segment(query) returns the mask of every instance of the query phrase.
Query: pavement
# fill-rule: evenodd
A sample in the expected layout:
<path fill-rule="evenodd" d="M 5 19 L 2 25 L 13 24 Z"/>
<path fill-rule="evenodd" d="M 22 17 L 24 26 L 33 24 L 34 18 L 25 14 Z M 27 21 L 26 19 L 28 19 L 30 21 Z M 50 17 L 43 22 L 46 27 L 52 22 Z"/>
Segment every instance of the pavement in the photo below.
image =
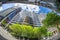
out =
<path fill-rule="evenodd" d="M 58 34 L 53 36 L 52 38 L 53 40 L 57 40 L 60 39 L 60 33 L 58 33 Z"/>
<path fill-rule="evenodd" d="M 2 38 L 0 40 L 18 40 L 14 37 L 7 31 L 0 26 L 0 36 L 1 34 L 0 38 Z"/>
<path fill-rule="evenodd" d="M 6 39 L 0 35 L 0 40 L 8 40 Z"/>

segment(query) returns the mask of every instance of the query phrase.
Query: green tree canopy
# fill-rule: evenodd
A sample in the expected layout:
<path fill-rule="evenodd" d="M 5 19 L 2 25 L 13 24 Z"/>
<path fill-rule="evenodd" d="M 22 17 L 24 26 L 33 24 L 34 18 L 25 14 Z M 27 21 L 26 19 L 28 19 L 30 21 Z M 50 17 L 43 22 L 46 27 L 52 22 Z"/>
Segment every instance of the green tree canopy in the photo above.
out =
<path fill-rule="evenodd" d="M 43 26 L 41 27 L 36 27 L 33 29 L 34 37 L 39 38 L 46 37 L 47 35 L 47 28 Z"/>
<path fill-rule="evenodd" d="M 23 37 L 32 38 L 37 38 L 41 39 L 42 37 L 46 37 L 47 33 L 47 28 L 43 26 L 41 27 L 35 27 L 33 28 L 32 26 L 28 25 L 14 24 L 13 24 L 9 26 L 9 30 L 10 29 L 12 34 L 17 37 L 21 37 L 25 38 Z"/>
<path fill-rule="evenodd" d="M 12 35 L 20 37 L 18 36 L 21 36 L 22 30 L 22 28 L 20 24 L 13 24 L 9 26 L 9 28 L 12 32 L 11 31 Z"/>
<path fill-rule="evenodd" d="M 22 25 L 22 36 L 30 38 L 31 37 L 33 30 L 32 32 L 33 28 L 34 27 L 27 25 Z"/>
<path fill-rule="evenodd" d="M 13 24 L 9 26 L 10 31 L 11 29 L 12 34 L 19 37 L 19 36 L 28 37 L 26 36 L 31 37 L 31 35 L 33 31 L 32 32 L 33 28 L 34 27 L 27 25 L 23 25 L 17 24 Z"/>
<path fill-rule="evenodd" d="M 51 12 L 49 13 L 48 13 L 46 17 L 43 21 L 43 24 L 47 26 L 58 25 L 60 22 L 60 17 L 57 13 Z"/>

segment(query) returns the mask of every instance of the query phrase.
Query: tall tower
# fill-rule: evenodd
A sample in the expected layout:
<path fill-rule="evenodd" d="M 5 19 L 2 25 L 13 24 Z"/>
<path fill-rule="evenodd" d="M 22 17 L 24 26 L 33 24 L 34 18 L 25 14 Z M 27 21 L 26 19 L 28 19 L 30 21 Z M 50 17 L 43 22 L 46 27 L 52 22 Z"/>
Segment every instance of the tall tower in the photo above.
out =
<path fill-rule="evenodd" d="M 32 17 L 34 25 L 35 26 L 41 26 L 38 16 L 38 14 L 34 12 L 30 15 L 34 16 Z"/>
<path fill-rule="evenodd" d="M 15 21 L 19 20 L 20 23 L 24 23 L 24 22 L 34 26 L 40 26 L 40 22 L 37 14 L 33 12 L 25 11 L 27 10 L 22 10 L 14 19 Z M 22 20 L 21 21 L 21 19 L 22 19 Z"/>

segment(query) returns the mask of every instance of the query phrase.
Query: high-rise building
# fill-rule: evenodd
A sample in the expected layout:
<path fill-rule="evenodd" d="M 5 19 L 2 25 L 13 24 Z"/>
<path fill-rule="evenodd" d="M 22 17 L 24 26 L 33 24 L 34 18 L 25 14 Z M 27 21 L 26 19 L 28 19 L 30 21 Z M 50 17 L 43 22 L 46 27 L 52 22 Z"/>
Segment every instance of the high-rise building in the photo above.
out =
<path fill-rule="evenodd" d="M 41 26 L 40 19 L 39 21 L 38 14 L 37 14 L 33 12 L 29 12 L 24 10 L 20 12 L 13 18 L 12 23 L 14 20 L 14 22 L 27 23 L 34 26 Z M 27 21 L 26 22 L 26 20 L 27 20 Z"/>

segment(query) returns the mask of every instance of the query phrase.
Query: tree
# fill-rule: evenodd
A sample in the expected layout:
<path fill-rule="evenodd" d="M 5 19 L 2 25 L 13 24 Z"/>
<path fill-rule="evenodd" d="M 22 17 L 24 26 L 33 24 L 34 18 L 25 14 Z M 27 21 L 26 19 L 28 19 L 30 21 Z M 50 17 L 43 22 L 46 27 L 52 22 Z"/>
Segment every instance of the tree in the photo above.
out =
<path fill-rule="evenodd" d="M 46 36 L 47 32 L 47 27 L 43 26 L 40 28 L 41 33 L 43 37 Z"/>
<path fill-rule="evenodd" d="M 53 33 L 48 31 L 47 34 L 47 36 L 51 36 L 52 34 Z"/>
<path fill-rule="evenodd" d="M 22 33 L 23 39 L 25 37 L 29 38 L 28 39 L 32 37 L 32 31 L 33 33 L 32 29 L 33 31 L 33 27 L 28 25 L 22 25 Z"/>
<path fill-rule="evenodd" d="M 20 40 L 22 32 L 22 27 L 21 26 L 23 25 L 17 24 L 11 24 L 13 25 L 9 25 L 9 29 L 12 35 L 18 38 L 20 39 L 18 40 Z"/>
<path fill-rule="evenodd" d="M 22 30 L 21 32 L 22 29 L 20 24 L 13 24 L 9 26 L 9 28 L 12 32 L 13 35 L 18 37 L 22 35 L 21 34 Z"/>
<path fill-rule="evenodd" d="M 36 27 L 32 28 L 34 27 L 27 25 L 15 24 L 13 24 L 9 26 L 9 28 L 11 31 L 12 35 L 17 36 L 15 37 L 19 37 L 20 40 L 20 37 L 23 37 L 23 40 L 25 40 L 25 38 L 31 39 L 34 40 L 39 39 L 39 40 L 43 38 L 44 37 L 46 37 L 47 33 L 47 28 L 44 26 L 40 27 Z"/>
<path fill-rule="evenodd" d="M 39 27 L 34 27 L 34 29 L 33 29 L 33 38 L 38 38 L 39 35 L 42 35 L 39 33 Z M 39 33 L 39 34 L 38 34 Z M 40 36 L 41 37 L 41 36 Z"/>
<path fill-rule="evenodd" d="M 33 33 L 33 38 L 38 38 L 38 40 L 42 39 L 43 37 L 47 37 L 47 28 L 43 26 L 41 27 L 34 27 L 33 31 L 34 35 Z"/>
<path fill-rule="evenodd" d="M 59 29 L 58 25 L 60 25 L 60 15 L 56 14 L 58 13 L 50 12 L 52 13 L 48 13 L 46 17 L 43 21 L 43 24 L 49 27 L 50 26 L 55 26 Z"/>
<path fill-rule="evenodd" d="M 11 34 L 17 37 L 24 37 L 23 38 L 23 40 L 25 40 L 25 37 L 30 38 L 33 36 L 31 35 L 33 31 L 32 32 L 33 28 L 33 27 L 28 25 L 24 25 L 18 24 L 13 24 L 9 26 L 10 31 L 11 29 Z M 20 39 L 21 38 L 19 38 L 19 39 Z"/>

